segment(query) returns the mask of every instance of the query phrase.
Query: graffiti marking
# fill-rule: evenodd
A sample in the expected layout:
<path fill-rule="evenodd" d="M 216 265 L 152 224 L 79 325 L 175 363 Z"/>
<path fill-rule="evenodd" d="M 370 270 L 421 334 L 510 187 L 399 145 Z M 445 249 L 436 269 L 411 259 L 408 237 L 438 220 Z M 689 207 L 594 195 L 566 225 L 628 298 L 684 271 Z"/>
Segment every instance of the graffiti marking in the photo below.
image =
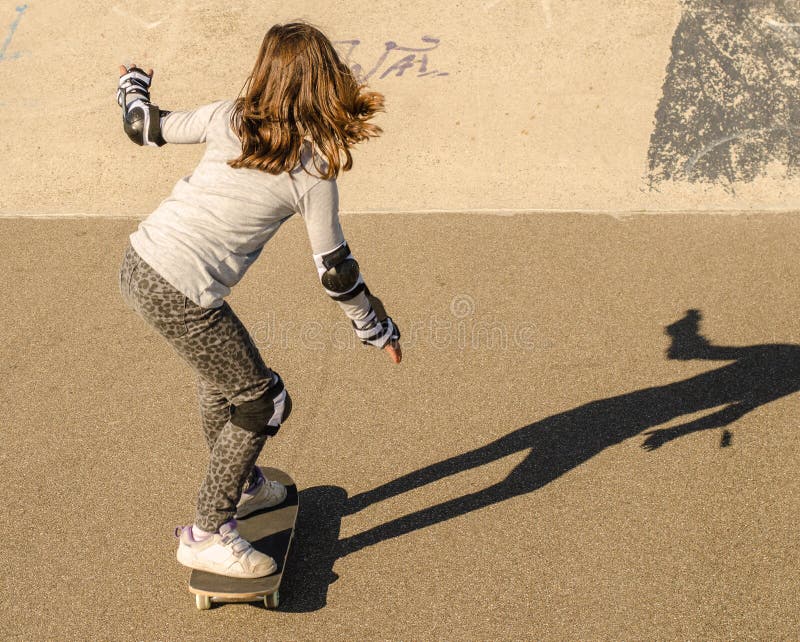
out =
<path fill-rule="evenodd" d="M 344 62 L 349 65 L 355 75 L 365 82 L 380 72 L 379 79 L 383 79 L 391 75 L 402 78 L 407 70 L 417 67 L 416 77 L 435 77 L 448 76 L 449 73 L 429 68 L 429 60 L 428 53 L 439 47 L 440 40 L 429 36 L 422 36 L 422 42 L 431 46 L 423 47 L 408 47 L 399 45 L 393 41 L 387 41 L 384 45 L 384 50 L 370 70 L 365 72 L 361 64 L 351 61 L 351 57 L 361 43 L 360 39 L 337 41 L 333 43 L 338 48 L 344 47 L 345 51 L 340 51 Z M 395 52 L 407 55 L 396 60 Z"/>
<path fill-rule="evenodd" d="M 159 26 L 168 16 L 154 22 L 148 22 L 139 17 L 127 12 L 118 5 L 113 5 L 112 10 L 113 12 L 122 17 L 130 18 L 139 24 L 143 28 L 148 30 Z"/>
<path fill-rule="evenodd" d="M 553 21 L 551 0 L 540 0 L 541 7 L 544 18 L 546 27 L 549 30 L 552 26 Z M 488 12 L 505 0 L 489 0 L 483 4 L 483 10 L 488 13 Z"/>
<path fill-rule="evenodd" d="M 553 21 L 552 9 L 551 4 L 551 0 L 540 0 L 542 9 L 544 15 L 546 27 L 548 30 L 552 27 Z"/>
<path fill-rule="evenodd" d="M 18 51 L 11 54 L 7 55 L 8 48 L 12 40 L 24 12 L 28 9 L 28 4 L 16 6 L 17 15 L 11 24 L 7 35 L 0 47 L 0 61 L 7 59 L 12 60 L 18 59 L 23 53 Z"/>
<path fill-rule="evenodd" d="M 770 18 L 764 20 L 770 27 L 777 28 L 795 28 L 800 27 L 800 23 L 788 23 L 780 22 Z"/>

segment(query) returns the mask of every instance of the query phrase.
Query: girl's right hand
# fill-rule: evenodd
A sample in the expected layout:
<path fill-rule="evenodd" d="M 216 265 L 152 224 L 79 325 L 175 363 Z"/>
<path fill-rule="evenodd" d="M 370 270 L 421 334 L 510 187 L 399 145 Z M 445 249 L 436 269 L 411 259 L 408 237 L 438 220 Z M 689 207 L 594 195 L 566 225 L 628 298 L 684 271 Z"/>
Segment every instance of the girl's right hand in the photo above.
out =
<path fill-rule="evenodd" d="M 399 341 L 392 341 L 383 348 L 389 355 L 392 360 L 395 364 L 399 364 L 402 359 L 402 352 L 401 347 Z"/>
<path fill-rule="evenodd" d="M 119 73 L 121 77 L 134 69 L 138 68 L 136 63 L 131 63 L 130 69 L 122 64 L 119 67 Z M 151 82 L 154 72 L 152 68 L 147 72 L 146 72 L 149 77 Z M 145 70 L 140 70 L 143 71 Z"/>

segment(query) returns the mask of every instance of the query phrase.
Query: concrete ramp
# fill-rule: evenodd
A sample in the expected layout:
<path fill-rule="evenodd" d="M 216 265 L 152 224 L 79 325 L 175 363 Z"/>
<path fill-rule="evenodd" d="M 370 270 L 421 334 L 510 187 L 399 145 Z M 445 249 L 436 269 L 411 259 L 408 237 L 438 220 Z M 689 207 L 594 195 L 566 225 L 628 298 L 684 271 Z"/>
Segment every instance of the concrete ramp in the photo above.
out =
<path fill-rule="evenodd" d="M 793 96 L 800 40 L 798 3 L 697 0 L 682 2 L 588 2 L 489 0 L 469 3 L 351 2 L 333 12 L 327 4 L 309 0 L 286 5 L 247 1 L 230 5 L 212 0 L 161 2 L 18 3 L 1 0 L 0 123 L 4 153 L 0 168 L 5 178 L 0 203 L 2 214 L 94 214 L 140 216 L 149 213 L 178 177 L 192 170 L 199 148 L 136 149 L 123 135 L 114 98 L 117 63 L 131 60 L 156 68 L 153 97 L 164 108 L 179 109 L 238 94 L 266 28 L 298 17 L 319 25 L 372 87 L 385 93 L 389 110 L 379 118 L 386 135 L 358 150 L 355 170 L 344 179 L 344 211 L 492 211 L 565 210 L 622 211 L 788 209 L 800 201 L 794 121 L 800 105 Z"/>
<path fill-rule="evenodd" d="M 7 215 L 86 214 L 146 216 L 179 177 L 190 172 L 201 149 L 170 146 L 158 150 L 136 148 L 124 136 L 114 98 L 117 64 L 131 60 L 156 68 L 152 98 L 163 108 L 179 109 L 238 94 L 267 27 L 300 17 L 320 26 L 373 88 L 386 93 L 388 109 L 379 119 L 386 135 L 358 149 L 355 169 L 343 179 L 343 211 L 665 210 L 788 209 L 800 202 L 794 122 L 800 107 L 794 95 L 800 36 L 798 3 L 692 1 L 586 2 L 487 0 L 464 3 L 358 1 L 335 5 L 309 0 L 289 4 L 203 0 L 44 3 L 0 0 L 0 138 L 2 144 L 0 212 Z"/>

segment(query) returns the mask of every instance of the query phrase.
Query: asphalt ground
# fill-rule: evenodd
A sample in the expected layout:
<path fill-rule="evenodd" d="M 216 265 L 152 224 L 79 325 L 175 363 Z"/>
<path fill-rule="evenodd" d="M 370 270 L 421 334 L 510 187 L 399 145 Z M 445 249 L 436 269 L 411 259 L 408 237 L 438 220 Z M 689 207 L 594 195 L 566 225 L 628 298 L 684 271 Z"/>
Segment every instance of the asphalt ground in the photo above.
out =
<path fill-rule="evenodd" d="M 0 376 L 3 572 L 0 581 L 0 638 L 27 640 L 245 640 L 798 639 L 798 565 L 800 335 L 798 298 L 800 218 L 791 214 L 612 216 L 368 215 L 344 216 L 345 231 L 369 284 L 404 331 L 404 362 L 395 367 L 383 353 L 356 344 L 342 315 L 318 285 L 302 223 L 293 220 L 282 229 L 229 299 L 273 368 L 282 374 L 294 399 L 294 415 L 264 450 L 260 462 L 289 471 L 299 484 L 301 513 L 278 612 L 249 605 L 226 605 L 199 613 L 187 589 L 188 571 L 175 562 L 174 526 L 189 522 L 206 461 L 190 372 L 162 339 L 126 308 L 118 293 L 117 271 L 134 219 L 0 219 Z"/>

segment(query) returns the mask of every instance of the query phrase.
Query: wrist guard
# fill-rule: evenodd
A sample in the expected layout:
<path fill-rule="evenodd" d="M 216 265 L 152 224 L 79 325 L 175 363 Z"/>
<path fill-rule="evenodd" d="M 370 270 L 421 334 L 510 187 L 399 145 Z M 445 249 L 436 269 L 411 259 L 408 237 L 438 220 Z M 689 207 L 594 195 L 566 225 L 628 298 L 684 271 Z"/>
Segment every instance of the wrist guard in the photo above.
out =
<path fill-rule="evenodd" d="M 117 93 L 117 102 L 122 108 L 123 125 L 126 133 L 130 139 L 138 145 L 161 146 L 167 142 L 162 138 L 160 122 L 161 117 L 167 113 L 159 109 L 157 105 L 151 104 L 149 90 L 151 79 L 145 72 L 137 67 L 132 67 L 127 73 L 120 77 Z"/>
<path fill-rule="evenodd" d="M 400 339 L 400 330 L 389 316 L 382 320 L 378 320 L 376 313 L 372 310 L 367 318 L 358 324 L 354 321 L 352 321 L 356 334 L 363 344 L 383 348 L 392 341 L 396 341 Z"/>

